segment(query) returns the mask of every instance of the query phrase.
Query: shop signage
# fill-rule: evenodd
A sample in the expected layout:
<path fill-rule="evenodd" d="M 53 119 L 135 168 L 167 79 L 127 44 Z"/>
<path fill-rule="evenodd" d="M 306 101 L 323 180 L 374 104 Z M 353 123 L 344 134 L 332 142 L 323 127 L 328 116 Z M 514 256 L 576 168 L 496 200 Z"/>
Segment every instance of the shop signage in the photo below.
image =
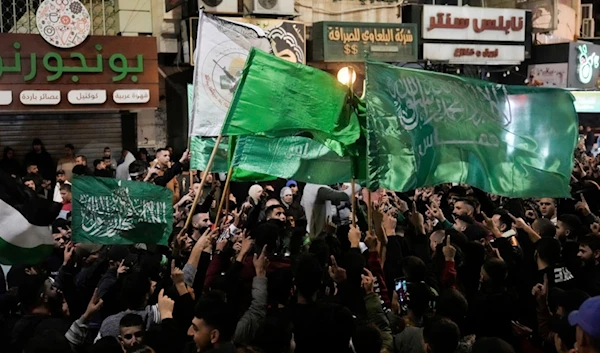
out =
<path fill-rule="evenodd" d="M 338 62 L 360 62 L 365 61 L 367 55 L 371 59 L 387 62 L 416 61 L 418 54 L 418 39 L 417 26 L 413 24 L 362 23 L 344 22 L 318 22 L 313 25 L 313 61 Z"/>
<path fill-rule="evenodd" d="M 13 91 L 20 98 L 7 105 L 9 111 L 32 110 L 43 110 L 46 105 L 58 110 L 85 109 L 88 104 L 95 109 L 125 109 L 154 108 L 158 106 L 158 61 L 155 37 L 90 36 L 82 45 L 72 49 L 63 49 L 50 46 L 39 35 L 23 34 L 0 34 L 0 91 L 7 90 Z M 123 89 L 144 90 L 148 92 L 148 99 L 136 101 L 136 104 L 127 104 L 127 108 L 113 99 L 106 99 L 113 96 L 113 92 Z"/>
<path fill-rule="evenodd" d="M 575 98 L 574 104 L 575 108 L 578 113 L 600 113 L 600 91 L 571 91 L 571 92 Z"/>
<path fill-rule="evenodd" d="M 526 14 L 525 10 L 470 7 L 424 5 L 422 15 L 422 38 L 426 39 L 474 41 L 515 42 L 525 42 L 525 18 Z"/>
<path fill-rule="evenodd" d="M 90 32 L 91 21 L 89 13 L 83 4 L 78 0 L 44 0 L 39 6 L 36 12 L 36 22 L 39 33 L 48 43 L 59 48 L 72 48 L 81 44 L 88 36 Z"/>
<path fill-rule="evenodd" d="M 589 84 L 594 76 L 594 71 L 598 69 L 600 62 L 599 63 L 600 57 L 594 52 L 588 52 L 588 48 L 587 44 L 583 44 L 578 46 L 579 53 L 577 57 L 578 64 L 577 69 L 577 77 L 579 81 L 584 84 Z"/>
<path fill-rule="evenodd" d="M 306 26 L 303 22 L 271 19 L 243 18 L 229 18 L 230 20 L 247 23 L 260 27 L 264 30 L 271 43 L 274 55 L 292 62 L 301 63 L 306 64 Z M 198 28 L 198 17 L 190 18 L 190 26 L 191 30 L 190 37 L 190 53 L 194 53 Z M 190 64 L 193 66 L 194 64 L 192 55 Z"/>
<path fill-rule="evenodd" d="M 529 65 L 528 69 L 530 84 L 536 86 L 567 88 L 568 63 L 554 63 L 550 64 L 543 64 Z"/>
<path fill-rule="evenodd" d="M 6 106 L 11 104 L 12 102 L 12 91 L 0 91 L 0 106 Z"/>
<path fill-rule="evenodd" d="M 425 43 L 423 46 L 423 56 L 424 60 L 441 61 L 447 61 L 452 64 L 485 65 L 514 65 L 518 64 L 524 60 L 524 47 L 516 45 L 486 45 L 464 44 L 441 44 Z"/>

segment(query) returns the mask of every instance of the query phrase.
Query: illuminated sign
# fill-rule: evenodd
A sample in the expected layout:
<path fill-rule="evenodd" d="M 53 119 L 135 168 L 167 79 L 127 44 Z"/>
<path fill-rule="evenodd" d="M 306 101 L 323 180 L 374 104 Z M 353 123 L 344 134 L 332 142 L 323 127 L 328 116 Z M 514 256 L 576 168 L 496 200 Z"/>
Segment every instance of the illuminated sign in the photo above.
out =
<path fill-rule="evenodd" d="M 577 58 L 578 62 L 577 71 L 577 77 L 580 82 L 584 84 L 590 83 L 594 75 L 594 69 L 597 69 L 600 65 L 600 57 L 595 53 L 588 53 L 588 49 L 586 44 L 578 46 L 579 53 Z"/>

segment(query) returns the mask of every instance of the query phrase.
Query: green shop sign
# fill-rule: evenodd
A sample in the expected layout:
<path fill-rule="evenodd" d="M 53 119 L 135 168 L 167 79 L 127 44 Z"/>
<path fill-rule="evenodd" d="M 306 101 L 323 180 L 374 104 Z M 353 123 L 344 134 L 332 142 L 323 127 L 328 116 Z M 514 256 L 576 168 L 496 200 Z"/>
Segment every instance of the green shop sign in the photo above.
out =
<path fill-rule="evenodd" d="M 371 59 L 387 62 L 416 61 L 418 57 L 418 36 L 416 24 L 398 24 L 351 22 L 318 22 L 313 24 L 313 61 L 336 62 L 364 62 L 366 54 Z"/>

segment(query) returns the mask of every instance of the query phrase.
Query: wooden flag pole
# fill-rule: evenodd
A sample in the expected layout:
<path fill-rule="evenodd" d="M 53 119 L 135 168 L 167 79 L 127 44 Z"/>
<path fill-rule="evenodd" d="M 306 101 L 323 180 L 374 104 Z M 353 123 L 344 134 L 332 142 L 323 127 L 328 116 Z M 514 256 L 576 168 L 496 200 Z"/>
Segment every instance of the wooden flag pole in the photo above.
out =
<path fill-rule="evenodd" d="M 183 229 L 185 230 L 188 228 L 192 218 L 194 214 L 194 212 L 207 179 L 210 169 L 211 168 L 218 149 L 220 143 L 222 138 L 220 133 L 217 138 L 215 146 L 210 156 L 209 160 L 205 169 L 204 175 L 201 181 L 200 185 L 199 190 L 196 194 L 191 208 L 187 218 Z"/>
<path fill-rule="evenodd" d="M 228 199 L 228 190 L 233 170 L 233 164 L 232 162 L 227 173 L 225 184 L 222 190 L 223 190 L 221 199 L 218 208 L 215 223 L 215 225 L 219 226 L 219 221 L 221 217 L 221 213 L 225 200 Z"/>
<path fill-rule="evenodd" d="M 368 210 L 367 214 L 368 218 L 368 231 L 371 232 L 372 232 L 372 211 L 373 213 L 372 207 L 371 194 L 370 190 L 367 189 L 368 200 L 367 203 Z"/>
<path fill-rule="evenodd" d="M 351 183 L 351 187 L 352 197 L 351 201 L 352 201 L 351 215 L 352 219 L 352 224 L 355 228 L 356 226 L 356 216 L 355 218 L 356 212 L 356 205 L 355 184 L 355 180 L 356 179 L 352 178 Z"/>

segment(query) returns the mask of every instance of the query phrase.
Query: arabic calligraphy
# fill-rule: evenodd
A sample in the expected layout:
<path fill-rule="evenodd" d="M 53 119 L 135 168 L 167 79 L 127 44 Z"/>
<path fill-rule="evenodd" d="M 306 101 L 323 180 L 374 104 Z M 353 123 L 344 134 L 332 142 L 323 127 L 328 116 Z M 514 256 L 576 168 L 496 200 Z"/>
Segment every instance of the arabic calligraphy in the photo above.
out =
<path fill-rule="evenodd" d="M 452 14 L 439 12 L 436 15 L 429 18 L 429 25 L 426 30 L 431 31 L 438 28 L 445 29 L 465 29 L 472 25 L 472 28 L 475 33 L 480 33 L 484 31 L 502 31 L 506 34 L 513 32 L 520 32 L 524 27 L 524 17 L 512 16 L 506 20 L 504 16 L 499 16 L 497 20 L 493 19 L 464 18 L 458 17 L 452 18 Z"/>
<path fill-rule="evenodd" d="M 59 90 L 25 90 L 20 93 L 20 100 L 23 105 L 56 105 L 60 103 L 61 99 L 61 94 Z"/>
<path fill-rule="evenodd" d="M 72 104 L 76 105 L 81 104 L 101 104 L 105 103 L 107 98 L 106 94 L 106 90 L 70 90 L 67 95 L 68 101 Z"/>
<path fill-rule="evenodd" d="M 498 57 L 498 53 L 499 51 L 497 47 L 495 50 L 491 50 L 487 48 L 484 50 L 476 50 L 472 48 L 456 48 L 454 52 L 454 57 L 473 56 L 488 58 L 493 58 Z"/>
<path fill-rule="evenodd" d="M 150 91 L 146 89 L 144 90 L 138 90 L 132 89 L 130 90 L 124 89 L 120 90 L 115 90 L 113 93 L 113 99 L 115 103 L 123 104 L 146 103 L 150 100 Z"/>
<path fill-rule="evenodd" d="M 101 73 L 104 72 L 104 58 L 102 52 L 102 45 L 98 44 L 95 47 L 96 52 L 95 59 L 96 63 L 90 65 L 87 58 L 81 53 L 75 52 L 70 53 L 70 59 L 78 60 L 78 65 L 72 66 L 65 65 L 63 57 L 57 52 L 47 52 L 42 59 L 42 65 L 49 74 L 45 79 L 49 82 L 55 81 L 61 78 L 65 73 L 69 73 L 73 74 L 70 79 L 74 82 L 79 82 L 79 74 Z M 112 77 L 112 82 L 118 82 L 123 80 L 129 75 L 132 82 L 136 83 L 138 78 L 135 74 L 143 73 L 144 69 L 144 60 L 143 55 L 137 55 L 135 60 L 136 62 L 135 66 L 129 66 L 129 62 L 125 55 L 120 53 L 116 53 L 107 58 L 108 66 L 116 75 Z M 25 81 L 32 81 L 37 75 L 37 57 L 36 53 L 31 53 L 29 58 L 30 66 L 30 72 L 23 74 L 23 68 L 22 61 L 27 59 L 22 58 L 21 52 L 21 45 L 18 41 L 12 45 L 15 50 L 14 57 L 14 64 L 11 66 L 5 64 L 5 58 L 0 57 L 0 79 L 4 73 L 22 73 Z"/>
<path fill-rule="evenodd" d="M 371 29 L 373 30 L 357 28 L 352 29 L 341 27 L 328 27 L 328 39 L 331 41 L 340 41 L 345 44 L 354 42 L 371 43 L 399 43 L 403 45 L 413 42 L 414 38 L 410 29 L 403 28 Z"/>

